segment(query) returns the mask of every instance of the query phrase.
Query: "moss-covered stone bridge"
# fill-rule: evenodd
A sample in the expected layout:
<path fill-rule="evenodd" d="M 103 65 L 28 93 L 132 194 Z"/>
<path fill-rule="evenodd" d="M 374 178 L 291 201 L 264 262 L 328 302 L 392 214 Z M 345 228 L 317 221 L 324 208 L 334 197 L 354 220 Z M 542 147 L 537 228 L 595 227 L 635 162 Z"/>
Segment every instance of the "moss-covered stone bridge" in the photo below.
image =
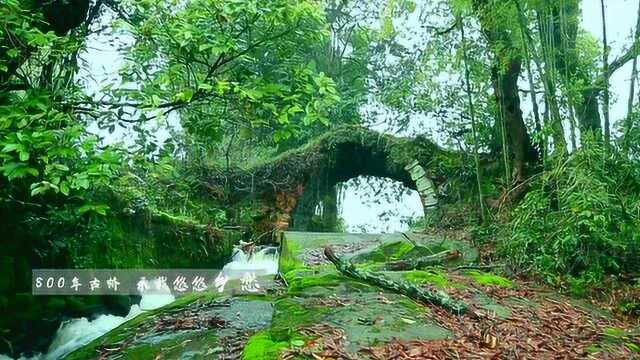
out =
<path fill-rule="evenodd" d="M 217 195 L 224 189 L 232 198 L 226 201 L 237 202 L 250 196 L 264 201 L 269 212 L 265 217 L 266 222 L 281 230 L 287 229 L 300 198 L 321 180 L 326 188 L 332 188 L 338 183 L 360 176 L 369 176 L 387 178 L 397 181 L 418 192 L 425 209 L 437 206 L 437 187 L 447 179 L 447 171 L 445 167 L 456 153 L 443 149 L 424 137 L 408 138 L 382 134 L 362 127 L 349 126 L 337 128 L 326 133 L 303 146 L 283 153 L 272 159 L 246 168 L 220 169 L 208 169 L 209 175 L 203 183 L 212 194 Z"/>

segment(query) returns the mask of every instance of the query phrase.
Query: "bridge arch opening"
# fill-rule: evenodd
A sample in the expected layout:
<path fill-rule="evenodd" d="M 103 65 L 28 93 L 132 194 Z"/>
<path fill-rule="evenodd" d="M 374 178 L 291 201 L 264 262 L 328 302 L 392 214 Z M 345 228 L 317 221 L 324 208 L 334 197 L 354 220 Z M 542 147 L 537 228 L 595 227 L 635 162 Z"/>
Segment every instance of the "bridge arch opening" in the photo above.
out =
<path fill-rule="evenodd" d="M 408 187 L 401 182 L 385 177 L 368 176 L 360 175 L 335 184 L 318 179 L 308 184 L 300 198 L 292 215 L 289 229 L 299 231 L 370 233 L 389 233 L 409 230 L 424 214 L 423 206 L 418 192 Z"/>

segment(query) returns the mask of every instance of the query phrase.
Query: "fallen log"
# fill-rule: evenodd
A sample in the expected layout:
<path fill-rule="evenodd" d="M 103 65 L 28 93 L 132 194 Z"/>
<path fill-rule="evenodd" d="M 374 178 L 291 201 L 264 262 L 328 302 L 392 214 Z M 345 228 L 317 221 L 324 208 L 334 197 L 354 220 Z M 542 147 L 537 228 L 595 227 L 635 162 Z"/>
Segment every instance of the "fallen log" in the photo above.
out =
<path fill-rule="evenodd" d="M 413 259 L 400 260 L 386 263 L 385 269 L 394 271 L 411 270 L 423 268 L 429 266 L 437 265 L 447 261 L 455 260 L 460 258 L 462 254 L 457 250 L 446 250 L 435 254 Z"/>
<path fill-rule="evenodd" d="M 359 270 L 351 263 L 345 262 L 338 258 L 330 247 L 325 247 L 324 252 L 325 257 L 334 264 L 337 270 L 344 275 L 394 292 L 402 294 L 417 301 L 441 307 L 452 313 L 459 315 L 467 313 L 468 309 L 468 305 L 463 302 L 453 299 L 445 292 L 438 290 L 430 290 L 419 287 L 404 281 L 395 281 L 388 279 L 382 275 L 367 271 Z"/>
<path fill-rule="evenodd" d="M 450 271 L 471 270 L 489 270 L 502 267 L 503 269 L 506 265 L 504 264 L 465 264 L 467 265 L 463 265 L 448 269 Z"/>

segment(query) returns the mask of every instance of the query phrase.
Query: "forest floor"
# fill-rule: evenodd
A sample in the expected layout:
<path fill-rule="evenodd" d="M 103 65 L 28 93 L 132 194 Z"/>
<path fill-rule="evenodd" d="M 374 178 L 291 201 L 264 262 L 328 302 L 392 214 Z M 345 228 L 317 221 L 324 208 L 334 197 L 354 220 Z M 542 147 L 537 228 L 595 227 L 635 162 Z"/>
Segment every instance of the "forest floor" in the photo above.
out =
<path fill-rule="evenodd" d="M 338 254 L 363 268 L 375 271 L 380 263 L 419 256 L 408 240 L 430 249 L 435 253 L 445 249 L 457 249 L 464 255 L 461 259 L 437 268 L 396 272 L 380 272 L 389 278 L 409 281 L 431 290 L 441 290 L 470 305 L 472 312 L 483 314 L 480 318 L 466 315 L 458 316 L 436 306 L 417 305 L 418 315 L 402 320 L 409 323 L 418 322 L 435 325 L 446 331 L 446 337 L 423 339 L 394 333 L 395 327 L 374 316 L 373 322 L 381 321 L 380 333 L 386 333 L 391 339 L 376 338 L 369 347 L 363 342 L 352 358 L 395 359 L 565 359 L 603 358 L 629 359 L 640 355 L 640 332 L 635 324 L 615 318 L 612 314 L 583 301 L 569 298 L 531 283 L 509 279 L 490 273 L 466 269 L 463 265 L 477 261 L 478 252 L 463 241 L 444 239 L 410 233 L 408 238 L 391 235 L 381 236 L 353 235 L 373 239 L 352 239 L 319 234 L 288 233 L 290 253 L 283 255 L 298 257 L 308 267 L 321 271 L 318 266 L 324 262 L 316 245 L 332 245 Z M 379 301 L 389 301 L 387 293 L 381 292 Z M 322 353 L 321 357 L 332 358 L 331 353 Z M 349 342 L 348 330 L 344 341 Z M 333 287 L 334 292 L 339 292 L 339 288 Z"/>
<path fill-rule="evenodd" d="M 464 242 L 414 234 L 366 235 L 287 232 L 279 265 L 286 283 L 264 295 L 242 295 L 229 298 L 210 295 L 183 298 L 167 307 L 128 322 L 69 357 L 73 359 L 101 358 L 200 359 L 446 359 L 628 359 L 640 356 L 640 328 L 590 304 L 563 296 L 550 290 L 490 273 L 467 269 L 462 266 L 477 261 L 478 252 Z M 417 303 L 406 297 L 343 276 L 324 258 L 322 247 L 329 245 L 342 258 L 348 259 L 359 268 L 376 272 L 396 281 L 406 281 L 425 288 L 444 291 L 469 305 L 473 313 L 482 316 L 454 315 L 439 307 Z M 385 262 L 415 257 L 444 249 L 457 249 L 464 256 L 441 267 L 408 271 L 382 271 Z"/>

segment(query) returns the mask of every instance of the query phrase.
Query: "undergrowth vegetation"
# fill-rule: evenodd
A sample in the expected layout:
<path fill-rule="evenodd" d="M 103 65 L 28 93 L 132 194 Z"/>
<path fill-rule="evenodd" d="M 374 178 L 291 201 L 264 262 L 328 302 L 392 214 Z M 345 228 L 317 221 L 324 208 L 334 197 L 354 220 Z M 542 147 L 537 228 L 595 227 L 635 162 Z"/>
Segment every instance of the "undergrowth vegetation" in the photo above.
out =
<path fill-rule="evenodd" d="M 636 160 L 627 158 L 623 153 L 608 151 L 600 143 L 590 142 L 566 158 L 549 159 L 548 170 L 535 177 L 531 185 L 531 189 L 512 214 L 511 234 L 502 238 L 499 250 L 508 260 L 512 268 L 525 273 L 539 275 L 549 282 L 557 284 L 567 283 L 574 293 L 583 293 L 586 286 L 595 286 L 608 275 L 633 274 L 640 270 L 640 163 Z"/>

